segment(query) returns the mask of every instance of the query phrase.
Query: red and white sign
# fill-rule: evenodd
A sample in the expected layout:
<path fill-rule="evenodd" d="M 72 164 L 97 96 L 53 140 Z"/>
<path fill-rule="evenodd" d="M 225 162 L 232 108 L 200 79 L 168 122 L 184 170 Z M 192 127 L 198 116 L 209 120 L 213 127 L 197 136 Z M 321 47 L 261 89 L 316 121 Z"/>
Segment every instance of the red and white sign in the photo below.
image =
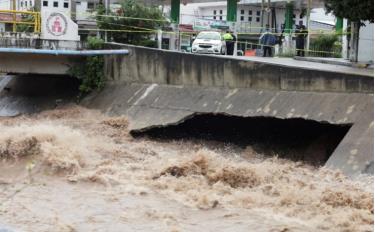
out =
<path fill-rule="evenodd" d="M 68 27 L 68 25 L 67 20 L 63 14 L 59 13 L 52 13 L 47 19 L 46 24 L 47 32 L 55 36 L 61 36 L 66 34 Z"/>

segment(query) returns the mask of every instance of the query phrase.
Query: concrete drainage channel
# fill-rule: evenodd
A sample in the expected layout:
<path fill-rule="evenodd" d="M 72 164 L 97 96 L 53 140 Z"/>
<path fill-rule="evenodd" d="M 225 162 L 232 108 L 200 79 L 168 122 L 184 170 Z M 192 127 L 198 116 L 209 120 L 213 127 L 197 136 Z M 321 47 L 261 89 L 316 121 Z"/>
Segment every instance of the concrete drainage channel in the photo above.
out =
<path fill-rule="evenodd" d="M 162 141 L 177 140 L 193 140 L 213 147 L 230 145 L 236 149 L 248 149 L 248 147 L 258 153 L 266 157 L 275 156 L 290 159 L 294 161 L 303 161 L 312 165 L 319 166 L 323 166 L 350 129 L 351 125 L 347 124 L 343 124 L 335 125 L 327 123 L 320 123 L 315 121 L 302 119 L 280 119 L 268 117 L 259 117 L 249 118 L 217 114 L 200 114 L 192 117 L 176 125 L 158 127 L 142 131 L 133 131 L 132 135 L 136 137 L 145 136 Z"/>

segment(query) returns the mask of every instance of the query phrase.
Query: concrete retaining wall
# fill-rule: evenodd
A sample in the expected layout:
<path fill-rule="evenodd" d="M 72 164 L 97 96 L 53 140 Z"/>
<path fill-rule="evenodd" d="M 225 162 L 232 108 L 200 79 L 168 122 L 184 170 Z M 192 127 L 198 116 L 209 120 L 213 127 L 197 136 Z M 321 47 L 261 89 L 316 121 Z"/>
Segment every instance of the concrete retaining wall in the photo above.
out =
<path fill-rule="evenodd" d="M 296 67 L 279 65 L 252 61 L 246 61 L 233 58 L 204 55 L 198 55 L 126 45 L 111 44 L 110 47 L 115 48 L 126 48 L 131 53 L 127 56 L 112 55 L 105 58 L 105 72 L 108 78 L 112 80 L 130 83 L 152 83 L 191 86 L 217 87 L 240 88 L 295 91 L 343 92 L 373 93 L 373 77 L 359 75 L 357 74 L 341 73 Z"/>
<path fill-rule="evenodd" d="M 131 130 L 138 131 L 178 124 L 198 114 L 219 114 L 246 117 L 271 117 L 283 119 L 299 118 L 335 124 L 353 125 L 342 141 L 331 156 L 326 165 L 330 167 L 337 168 L 349 175 L 353 175 L 361 173 L 373 173 L 373 106 L 373 96 L 369 94 L 352 93 L 348 94 L 340 93 L 326 93 L 266 90 L 233 89 L 212 87 L 201 87 L 148 84 L 130 84 L 115 82 L 107 85 L 105 89 L 96 95 L 92 95 L 86 99 L 84 104 L 90 107 L 100 109 L 107 113 L 115 115 L 125 115 L 129 118 Z"/>

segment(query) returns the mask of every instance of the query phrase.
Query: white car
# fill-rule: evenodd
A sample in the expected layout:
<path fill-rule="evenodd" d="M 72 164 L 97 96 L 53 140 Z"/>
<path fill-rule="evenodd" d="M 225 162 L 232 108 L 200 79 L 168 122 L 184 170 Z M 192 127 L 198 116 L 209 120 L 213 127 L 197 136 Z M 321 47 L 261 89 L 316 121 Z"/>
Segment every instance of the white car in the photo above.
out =
<path fill-rule="evenodd" d="M 225 55 L 226 53 L 226 44 L 223 38 L 219 32 L 209 31 L 202 31 L 204 32 L 200 32 L 194 41 L 192 45 L 192 53 L 213 54 L 220 54 Z"/>

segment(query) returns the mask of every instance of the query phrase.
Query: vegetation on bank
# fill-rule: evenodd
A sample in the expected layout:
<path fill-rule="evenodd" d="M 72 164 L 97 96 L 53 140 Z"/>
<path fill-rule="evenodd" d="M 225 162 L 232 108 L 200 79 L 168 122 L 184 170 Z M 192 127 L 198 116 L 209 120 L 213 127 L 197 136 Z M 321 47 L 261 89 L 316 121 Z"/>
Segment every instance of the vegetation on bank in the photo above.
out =
<path fill-rule="evenodd" d="M 103 56 L 90 56 L 86 58 L 86 62 L 76 66 L 72 67 L 70 71 L 70 75 L 78 78 L 81 82 L 79 87 L 80 93 L 79 98 L 95 90 L 101 90 L 105 85 L 105 79 L 103 67 L 104 67 L 104 60 Z M 93 50 L 98 50 L 103 49 L 104 45 L 104 40 L 94 37 L 88 37 L 87 42 L 87 48 Z"/>

